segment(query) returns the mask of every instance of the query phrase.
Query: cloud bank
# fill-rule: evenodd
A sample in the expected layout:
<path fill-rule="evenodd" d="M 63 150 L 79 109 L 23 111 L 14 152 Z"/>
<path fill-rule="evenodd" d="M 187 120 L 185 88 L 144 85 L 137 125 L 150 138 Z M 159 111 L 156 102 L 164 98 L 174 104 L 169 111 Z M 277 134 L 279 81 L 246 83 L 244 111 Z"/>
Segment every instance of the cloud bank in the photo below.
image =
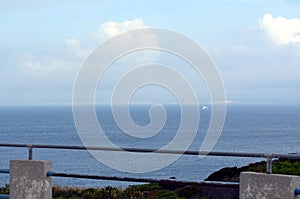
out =
<path fill-rule="evenodd" d="M 103 42 L 109 38 L 117 35 L 123 32 L 141 28 L 145 28 L 147 27 L 142 19 L 138 18 L 134 18 L 133 20 L 128 20 L 120 23 L 112 21 L 109 21 L 100 25 L 100 27 L 95 31 L 91 32 L 90 37 L 94 42 L 95 46 L 89 47 L 84 46 L 78 39 L 71 37 L 65 39 L 66 48 L 64 52 L 63 51 L 64 56 L 60 57 L 56 57 L 52 55 L 42 55 L 37 56 L 31 52 L 25 52 L 19 56 L 20 60 L 20 64 L 22 68 L 33 71 L 38 72 L 59 72 L 64 71 L 77 70 L 78 66 L 84 59 L 88 57 L 93 48 L 98 44 Z"/>

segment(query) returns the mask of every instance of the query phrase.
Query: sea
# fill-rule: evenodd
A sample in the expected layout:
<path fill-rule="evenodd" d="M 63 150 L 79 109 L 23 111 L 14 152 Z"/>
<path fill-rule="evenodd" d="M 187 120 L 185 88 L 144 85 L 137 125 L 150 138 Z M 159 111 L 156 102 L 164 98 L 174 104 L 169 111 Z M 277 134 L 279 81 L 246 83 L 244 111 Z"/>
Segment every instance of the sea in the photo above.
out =
<path fill-rule="evenodd" d="M 212 151 L 230 152 L 279 153 L 283 154 L 292 153 L 300 153 L 300 118 L 300 106 L 294 105 L 235 105 L 231 104 L 227 106 L 225 123 L 222 133 Z M 39 149 L 33 149 L 33 160 L 52 160 L 52 171 L 56 172 L 108 176 L 162 179 L 176 178 L 176 180 L 191 181 L 202 181 L 212 173 L 222 168 L 227 167 L 243 166 L 264 159 L 239 157 L 224 157 L 210 156 L 204 157 L 183 155 L 177 160 L 171 164 L 158 170 L 146 173 L 138 173 L 124 172 L 113 169 L 99 161 L 87 151 L 83 150 Z M 0 143 L 67 145 L 74 145 L 83 146 L 75 126 L 71 106 L 50 105 L 46 106 L 0 106 Z M 152 149 L 161 147 L 169 143 L 176 134 L 181 118 L 180 107 L 175 105 L 164 105 L 168 117 L 161 132 L 151 138 L 136 138 L 124 133 L 115 121 L 110 106 L 100 105 L 96 109 L 98 121 L 110 140 L 119 147 L 126 147 Z M 53 177 L 53 185 L 80 187 L 102 187 L 109 186 L 124 187 L 137 183 L 131 182 L 125 182 L 69 178 Z M 199 150 L 210 121 L 211 113 L 211 106 L 204 107 L 200 106 L 200 118 L 198 130 L 189 150 Z M 10 160 L 28 159 L 28 149 L 21 148 L 0 147 L 0 169 L 8 169 Z M 149 111 L 150 105 L 131 105 L 129 108 L 132 119 L 137 125 L 145 126 L 150 123 Z M 0 174 L 0 187 L 9 183 L 9 174 Z"/>

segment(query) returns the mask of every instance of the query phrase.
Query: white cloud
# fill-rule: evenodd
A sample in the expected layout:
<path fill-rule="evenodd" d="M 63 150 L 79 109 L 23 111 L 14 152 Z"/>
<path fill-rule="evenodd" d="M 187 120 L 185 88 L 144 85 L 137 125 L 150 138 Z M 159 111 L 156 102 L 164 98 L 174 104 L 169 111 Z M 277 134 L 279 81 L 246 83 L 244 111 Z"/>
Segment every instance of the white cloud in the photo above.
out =
<path fill-rule="evenodd" d="M 145 25 L 143 19 L 138 18 L 134 18 L 136 19 L 125 21 L 120 23 L 111 21 L 109 21 L 101 25 L 98 29 L 99 30 L 94 31 L 92 34 L 93 39 L 98 42 L 102 42 L 107 39 L 123 32 L 137 29 L 149 27 Z"/>
<path fill-rule="evenodd" d="M 100 26 L 99 29 L 91 33 L 91 39 L 95 39 L 95 46 L 85 47 L 87 46 L 82 45 L 80 41 L 75 38 L 71 37 L 65 39 L 66 48 L 62 56 L 57 56 L 50 54 L 42 55 L 38 55 L 30 53 L 24 53 L 19 56 L 19 66 L 28 71 L 33 71 L 41 73 L 54 72 L 68 72 L 76 70 L 82 61 L 87 58 L 91 51 L 96 46 L 99 41 L 103 42 L 109 38 L 126 31 L 148 27 L 144 23 L 142 19 L 136 18 L 135 19 L 126 21 L 120 23 L 111 21 L 105 23 Z M 154 53 L 144 53 L 144 57 L 139 54 L 139 56 L 135 56 L 132 60 L 143 62 L 143 61 L 151 59 L 154 57 Z M 141 37 L 142 38 L 130 38 L 135 42 L 139 39 L 146 39 Z M 153 41 L 157 42 L 156 38 L 153 34 Z"/>
<path fill-rule="evenodd" d="M 73 38 L 67 38 L 65 41 L 67 46 L 71 49 L 73 53 L 75 53 L 76 56 L 80 58 L 86 58 L 89 54 L 91 50 L 90 49 L 86 49 L 82 47 L 80 42 L 77 39 Z"/>
<path fill-rule="evenodd" d="M 95 43 L 95 45 L 100 42 L 101 43 L 108 39 L 117 35 L 124 32 L 137 29 L 149 27 L 145 25 L 143 20 L 139 18 L 134 18 L 133 20 L 129 20 L 122 22 L 118 23 L 120 22 L 109 21 L 105 23 L 101 24 L 99 28 L 91 33 L 91 38 Z M 89 48 L 82 47 L 81 43 L 75 38 L 67 38 L 65 41 L 67 45 L 73 54 L 74 55 L 79 58 L 87 58 L 89 54 L 95 46 L 93 46 Z M 143 37 L 137 38 L 128 38 L 128 40 L 126 41 L 132 40 L 132 42 L 136 42 L 139 40 L 145 40 L 144 35 Z M 152 41 L 157 43 L 157 39 L 155 35 L 152 35 L 151 39 Z M 122 46 L 122 43 L 117 44 Z"/>
<path fill-rule="evenodd" d="M 63 58 L 48 56 L 36 56 L 31 53 L 25 53 L 21 55 L 20 54 L 20 59 L 19 66 L 28 71 L 32 71 L 40 73 L 48 73 L 65 72 L 69 72 L 74 70 L 74 68 L 72 64 L 67 60 Z"/>
<path fill-rule="evenodd" d="M 39 71 L 42 69 L 42 64 L 38 61 L 36 60 L 32 54 L 33 53 L 25 53 L 20 56 L 21 58 L 21 65 L 25 68 L 30 70 Z"/>
<path fill-rule="evenodd" d="M 77 40 L 73 38 L 67 38 L 66 41 L 66 43 L 69 47 L 76 48 L 80 47 L 80 42 Z"/>
<path fill-rule="evenodd" d="M 121 22 L 109 21 L 100 25 L 100 27 L 95 31 L 91 33 L 91 36 L 94 41 L 98 43 L 102 43 L 110 38 L 122 33 L 133 30 L 145 28 L 150 27 L 145 25 L 143 19 L 139 18 L 134 18 L 134 19 Z M 138 52 L 134 52 L 123 57 L 119 59 L 119 65 L 127 65 L 129 62 L 131 66 L 135 66 L 155 61 L 158 57 L 158 52 L 152 51 L 140 51 Z M 113 47 L 111 48 L 126 49 L 126 45 L 130 45 L 136 43 L 140 44 L 141 43 L 149 42 L 154 45 L 156 44 L 158 46 L 158 36 L 150 31 L 147 33 L 149 34 L 137 35 L 134 36 L 129 34 L 128 35 L 124 35 L 123 40 L 127 42 L 115 42 L 112 44 L 117 46 Z M 111 53 L 108 50 L 107 53 Z"/>
<path fill-rule="evenodd" d="M 274 17 L 270 14 L 265 14 L 259 23 L 260 28 L 263 29 L 273 42 L 279 45 L 284 44 L 300 42 L 300 19 L 298 18 L 287 19 L 287 18 L 279 16 L 280 17 Z"/>

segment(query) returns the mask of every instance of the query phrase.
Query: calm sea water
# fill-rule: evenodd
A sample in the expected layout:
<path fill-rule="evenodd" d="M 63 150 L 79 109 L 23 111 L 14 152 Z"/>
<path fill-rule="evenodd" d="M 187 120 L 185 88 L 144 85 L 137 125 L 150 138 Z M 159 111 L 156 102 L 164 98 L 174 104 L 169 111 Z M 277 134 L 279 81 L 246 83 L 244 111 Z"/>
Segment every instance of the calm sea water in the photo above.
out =
<path fill-rule="evenodd" d="M 227 109 L 226 122 L 221 137 L 212 151 L 282 153 L 296 153 L 300 152 L 300 118 L 300 106 L 247 106 L 229 105 Z M 213 157 L 200 158 L 196 156 L 184 156 L 169 166 L 160 170 L 144 174 L 134 174 L 116 171 L 100 163 L 86 151 L 43 149 L 34 149 L 34 159 L 40 159 L 51 160 L 53 164 L 53 171 L 83 174 L 140 177 L 166 179 L 174 177 L 179 180 L 200 181 L 204 179 L 213 172 L 224 167 L 241 166 L 259 160 L 251 158 Z M 76 131 L 72 114 L 72 108 L 68 106 L 2 106 L 0 110 L 0 143 L 56 144 L 69 145 L 83 145 Z M 165 106 L 169 118 L 161 132 L 152 138 L 144 139 L 133 138 L 123 133 L 114 121 L 110 108 L 106 106 L 99 106 L 97 110 L 99 122 L 109 138 L 116 144 L 122 147 L 131 147 L 154 148 L 163 146 L 172 140 L 178 128 L 180 119 L 180 109 L 176 106 Z M 125 186 L 129 183 L 106 181 L 58 178 L 53 178 L 54 184 L 73 186 L 87 186 L 91 187 L 112 185 L 117 186 Z M 28 157 L 27 150 L 23 148 L 0 148 L 0 169 L 9 168 L 9 159 L 24 159 Z M 190 149 L 199 150 L 210 119 L 210 109 L 202 111 L 198 133 Z M 132 106 L 130 109 L 133 120 L 140 125 L 145 125 L 149 123 L 150 119 L 147 113 L 149 106 Z M 9 176 L 5 174 L 0 174 L 0 187 L 9 182 Z"/>

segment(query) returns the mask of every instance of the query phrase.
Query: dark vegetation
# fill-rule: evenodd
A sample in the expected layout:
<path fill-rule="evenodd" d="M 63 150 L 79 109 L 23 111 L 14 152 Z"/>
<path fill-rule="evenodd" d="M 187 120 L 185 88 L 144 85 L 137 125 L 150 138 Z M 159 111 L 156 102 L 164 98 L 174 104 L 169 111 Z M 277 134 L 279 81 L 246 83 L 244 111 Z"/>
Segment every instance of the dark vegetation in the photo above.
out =
<path fill-rule="evenodd" d="M 241 172 L 246 171 L 265 173 L 267 165 L 266 166 L 266 161 L 260 161 L 262 162 L 253 163 L 239 168 L 237 167 L 224 168 L 210 175 L 205 181 L 215 181 L 234 182 L 239 182 L 239 176 Z M 272 164 L 272 173 L 277 174 L 295 175 L 299 175 L 300 177 L 300 162 L 299 160 L 295 160 L 277 159 L 279 160 L 274 160 Z"/>
<path fill-rule="evenodd" d="M 141 185 L 136 185 L 127 187 L 126 189 L 110 187 L 100 188 L 77 188 L 61 187 L 57 186 L 53 187 L 53 198 L 62 199 L 122 199 L 155 199 L 160 198 L 164 199 L 191 198 L 205 199 L 204 197 L 200 197 L 197 191 L 197 188 L 188 186 L 174 190 L 173 191 L 164 189 L 157 184 L 143 184 Z"/>
<path fill-rule="evenodd" d="M 52 189 L 52 194 L 53 198 L 58 199 L 183 199 L 187 198 L 202 199 L 206 199 L 205 197 L 201 197 L 199 193 L 200 188 L 195 186 L 187 186 L 173 190 L 168 190 L 164 188 L 157 184 L 144 184 L 140 185 L 136 185 L 130 186 L 124 189 L 120 188 L 110 187 L 110 186 L 103 188 L 86 188 L 70 187 L 66 187 L 54 186 Z M 0 188 L 0 194 L 9 194 L 9 186 L 7 185 L 4 187 Z"/>
<path fill-rule="evenodd" d="M 106 198 L 115 199 L 123 199 L 121 198 L 128 199 L 141 199 L 145 198 L 150 199 L 163 198 L 167 199 L 168 198 L 173 199 L 182 198 L 192 198 L 205 199 L 204 197 L 200 197 L 194 189 L 189 189 L 189 187 L 176 189 L 177 190 L 172 191 L 164 189 L 157 184 L 145 184 L 139 185 L 130 186 L 125 189 L 112 187 L 98 188 L 91 188 L 83 189 L 85 188 L 80 188 L 58 187 L 60 186 L 53 187 L 53 198 L 63 199 L 67 198 L 72 199 L 80 199 L 78 198 L 87 199 L 108 199 Z"/>
<path fill-rule="evenodd" d="M 0 187 L 0 194 L 9 194 L 9 185 L 5 185 L 5 187 Z"/>

